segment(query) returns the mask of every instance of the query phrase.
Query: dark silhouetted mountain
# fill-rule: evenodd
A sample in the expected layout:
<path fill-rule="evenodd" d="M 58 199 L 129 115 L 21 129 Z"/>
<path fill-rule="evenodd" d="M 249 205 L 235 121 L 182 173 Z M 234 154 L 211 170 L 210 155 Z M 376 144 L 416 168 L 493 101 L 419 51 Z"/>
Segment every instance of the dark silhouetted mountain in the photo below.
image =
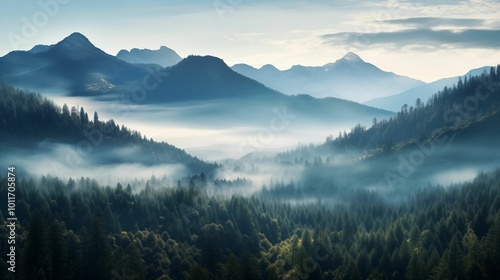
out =
<path fill-rule="evenodd" d="M 339 97 L 339 98 L 362 102 L 378 97 L 387 96 L 399 93 L 405 90 L 424 84 L 423 82 L 389 72 L 383 71 L 372 64 L 365 62 L 356 54 L 349 52 L 342 58 L 333 63 L 329 63 L 323 66 L 315 67 L 296 65 L 287 70 L 281 71 L 270 65 L 266 65 L 259 69 L 257 69 L 245 64 L 236 64 L 231 68 L 235 71 L 260 82 L 274 89 L 287 94 L 307 94 L 317 97 Z"/>
<path fill-rule="evenodd" d="M 440 79 L 436 81 L 413 88 L 392 96 L 382 97 L 365 102 L 363 104 L 374 107 L 392 111 L 399 111 L 404 104 L 411 106 L 415 104 L 416 100 L 419 99 L 423 102 L 426 102 L 434 94 L 445 87 L 451 87 L 455 84 L 457 84 L 460 78 L 463 79 L 466 77 L 479 75 L 491 68 L 491 66 L 487 66 L 471 70 L 471 71 L 462 76 L 453 77 Z"/>
<path fill-rule="evenodd" d="M 83 92 L 105 92 L 117 86 L 123 85 L 139 79 L 148 73 L 145 69 L 132 65 L 105 53 L 93 45 L 86 37 L 79 33 L 74 33 L 53 46 L 37 46 L 29 51 L 13 51 L 0 59 L 0 79 L 20 87 L 41 89 L 48 88 L 56 88 L 68 90 L 74 93 Z"/>
<path fill-rule="evenodd" d="M 306 119 L 317 122 L 332 123 L 339 121 L 352 121 L 356 120 L 364 122 L 370 121 L 373 117 L 384 118 L 392 116 L 392 112 L 376 109 L 353 102 L 334 98 L 326 98 L 320 99 L 305 95 L 288 96 L 271 89 L 256 81 L 237 73 L 230 68 L 219 58 L 211 56 L 189 56 L 174 66 L 160 71 L 153 75 L 159 81 L 154 89 L 148 91 L 143 103 L 152 104 L 179 102 L 184 103 L 188 102 L 211 101 L 216 102 L 220 105 L 209 114 L 215 115 L 217 114 L 226 116 L 226 123 L 237 119 L 244 121 L 260 117 L 256 112 L 270 112 L 275 108 L 281 108 L 285 107 L 299 115 L 302 120 Z M 133 85 L 131 90 L 142 83 Z"/>
<path fill-rule="evenodd" d="M 255 98 L 259 96 L 272 96 L 277 97 L 282 95 L 282 94 L 272 90 L 253 80 L 233 71 L 226 65 L 222 59 L 211 56 L 189 56 L 174 66 L 160 71 L 157 76 L 161 78 L 161 82 L 158 85 L 148 96 L 148 102 L 165 102 L 182 101 L 205 100 L 224 98 L 237 98 L 250 97 Z"/>
<path fill-rule="evenodd" d="M 0 78 L 16 86 L 31 89 L 64 89 L 75 95 L 100 97 L 107 100 L 117 94 L 124 96 L 138 95 L 137 89 L 144 90 L 146 96 L 137 103 L 148 104 L 157 104 L 177 102 L 209 102 L 217 105 L 208 111 L 193 111 L 193 114 L 219 116 L 221 121 L 245 122 L 250 120 L 269 121 L 269 116 L 255 113 L 261 111 L 271 113 L 277 109 L 285 107 L 297 114 L 301 120 L 307 120 L 316 123 L 357 122 L 367 123 L 375 117 L 381 119 L 389 117 L 394 113 L 335 98 L 316 99 L 306 95 L 288 96 L 267 87 L 260 83 L 234 71 L 225 64 L 222 59 L 211 56 L 190 56 L 171 67 L 163 68 L 149 64 L 140 64 L 134 65 L 107 54 L 93 45 L 86 37 L 78 33 L 74 33 L 53 46 L 38 46 L 29 51 L 14 51 L 0 59 Z M 359 71 L 360 59 L 352 54 L 327 67 Z M 271 77 L 274 72 L 281 72 L 269 64 L 262 68 L 263 73 Z M 296 66 L 292 70 L 297 73 L 303 71 L 307 73 L 312 69 Z"/>
<path fill-rule="evenodd" d="M 163 67 L 167 67 L 172 66 L 176 64 L 183 59 L 173 50 L 167 47 L 163 46 L 159 50 L 139 49 L 135 48 L 129 51 L 125 50 L 120 50 L 116 56 L 116 57 L 125 61 L 129 63 L 136 64 L 157 64 Z"/>

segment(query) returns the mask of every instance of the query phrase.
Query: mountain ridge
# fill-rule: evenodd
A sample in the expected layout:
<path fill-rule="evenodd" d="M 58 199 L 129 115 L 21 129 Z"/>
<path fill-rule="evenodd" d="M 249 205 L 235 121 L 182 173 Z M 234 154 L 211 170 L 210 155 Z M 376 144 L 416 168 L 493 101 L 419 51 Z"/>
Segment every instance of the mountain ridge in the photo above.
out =
<path fill-rule="evenodd" d="M 0 58 L 0 79 L 19 87 L 37 89 L 52 88 L 56 85 L 74 94 L 80 92 L 89 90 L 89 85 L 97 84 L 101 85 L 100 89 L 108 92 L 107 84 L 115 86 L 129 83 L 143 77 L 148 73 L 145 69 L 132 65 L 106 53 L 95 46 L 81 33 L 75 32 L 54 45 L 38 47 L 36 46 L 29 51 L 13 51 Z"/>
<path fill-rule="evenodd" d="M 290 112 L 299 119 L 293 123 L 297 127 L 310 127 L 314 125 L 321 127 L 347 123 L 370 123 L 373 118 L 382 119 L 391 117 L 394 113 L 338 98 L 328 98 L 320 99 L 301 94 L 290 96 L 270 88 L 259 82 L 234 71 L 221 59 L 211 56 L 189 56 L 173 66 L 166 68 L 157 68 L 154 72 L 145 65 L 133 65 L 106 53 L 94 46 L 81 33 L 73 33 L 46 51 L 37 53 L 21 52 L 13 52 L 0 59 L 0 78 L 7 78 L 5 81 L 22 88 L 27 82 L 34 83 L 35 90 L 56 86 L 63 87 L 70 92 L 65 95 L 88 97 L 99 102 L 105 102 L 123 97 L 132 98 L 131 92 L 140 95 L 138 100 L 129 100 L 139 105 L 158 105 L 159 110 L 176 107 L 181 109 L 181 119 L 202 123 L 237 126 L 246 125 L 250 127 L 261 126 L 276 117 L 275 112 Z M 268 66 L 263 68 L 273 71 L 274 67 Z M 198 110 L 187 110 L 194 107 Z"/>
<path fill-rule="evenodd" d="M 169 67 L 178 63 L 183 59 L 175 51 L 165 46 L 161 46 L 158 50 L 144 49 L 133 48 L 129 51 L 124 49 L 120 50 L 117 54 L 116 57 L 129 63 L 136 64 L 157 64 L 163 67 Z"/>
<path fill-rule="evenodd" d="M 373 99 L 363 103 L 363 104 L 374 107 L 392 111 L 399 111 L 404 104 L 411 106 L 414 105 L 416 100 L 419 99 L 423 102 L 426 102 L 434 94 L 445 87 L 451 87 L 458 82 L 460 78 L 463 79 L 470 76 L 476 76 L 490 69 L 493 66 L 483 66 L 485 67 L 476 68 L 468 71 L 465 75 L 459 76 L 444 78 L 402 92 L 395 95 Z"/>
<path fill-rule="evenodd" d="M 271 65 L 257 69 L 249 65 L 240 63 L 232 66 L 233 70 L 258 81 L 271 88 L 290 95 L 295 94 L 309 94 L 315 97 L 335 97 L 352 100 L 358 102 L 370 99 L 373 95 L 385 96 L 401 92 L 401 89 L 408 89 L 425 83 L 408 77 L 397 75 L 391 72 L 387 72 L 380 69 L 376 66 L 364 61 L 361 57 L 349 51 L 346 55 L 332 63 L 327 63 L 322 66 L 309 66 L 295 65 L 288 69 L 282 71 Z"/>

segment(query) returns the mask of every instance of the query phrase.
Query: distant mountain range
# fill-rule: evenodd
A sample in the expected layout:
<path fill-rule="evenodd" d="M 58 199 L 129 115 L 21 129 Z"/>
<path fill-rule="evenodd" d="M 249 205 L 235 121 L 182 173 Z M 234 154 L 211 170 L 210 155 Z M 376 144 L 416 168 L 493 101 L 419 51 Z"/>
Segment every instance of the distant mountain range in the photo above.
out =
<path fill-rule="evenodd" d="M 116 56 L 116 57 L 125 61 L 132 64 L 157 64 L 163 67 L 167 67 L 172 66 L 176 64 L 183 59 L 173 50 L 167 47 L 163 46 L 159 50 L 140 49 L 134 48 L 129 51 L 121 49 Z"/>
<path fill-rule="evenodd" d="M 256 80 L 271 88 L 287 94 L 308 94 L 312 96 L 320 98 L 327 97 L 334 97 L 361 102 L 380 97 L 393 95 L 401 92 L 424 84 L 424 82 L 407 77 L 397 75 L 393 73 L 384 71 L 372 64 L 365 62 L 356 54 L 349 52 L 343 57 L 333 63 L 329 63 L 322 66 L 313 67 L 296 65 L 287 70 L 281 71 L 271 65 L 266 65 L 258 69 L 245 64 L 237 64 L 232 67 L 234 71 Z"/>
<path fill-rule="evenodd" d="M 154 58 L 159 52 L 172 53 L 164 47 L 157 51 L 142 50 L 122 52 L 133 64 L 106 53 L 93 45 L 86 37 L 79 33 L 74 33 L 55 45 L 38 45 L 27 51 L 14 51 L 0 58 L 0 79 L 14 86 L 49 93 L 53 88 L 67 90 L 65 94 L 105 102 L 136 93 L 144 94 L 139 100 L 133 100 L 138 109 L 130 113 L 131 117 L 138 118 L 145 123 L 158 125 L 160 131 L 169 122 L 183 128 L 226 130 L 244 131 L 249 140 L 235 140 L 233 145 L 240 147 L 249 141 L 260 141 L 257 149 L 251 148 L 246 150 L 270 150 L 267 143 L 294 135 L 303 138 L 318 131 L 326 135 L 332 131 L 361 124 L 377 123 L 387 130 L 377 129 L 367 130 L 361 126 L 353 127 L 348 147 L 385 149 L 382 146 L 401 141 L 389 137 L 395 128 L 396 134 L 406 138 L 405 133 L 416 139 L 429 135 L 434 129 L 442 127 L 442 110 L 456 106 L 451 101 L 438 108 L 409 110 L 395 114 L 403 104 L 413 105 L 417 97 L 425 102 L 430 95 L 458 81 L 458 77 L 444 79 L 428 84 L 413 79 L 382 71 L 374 65 L 364 62 L 359 56 L 349 53 L 335 62 L 319 67 L 295 66 L 288 70 L 281 71 L 270 65 L 257 69 L 241 64 L 230 67 L 221 59 L 213 56 L 189 56 L 168 67 L 161 67 Z M 349 100 L 363 100 L 402 91 L 401 94 L 366 102 L 375 108 Z M 191 162 L 189 157 L 178 150 L 164 152 L 165 159 L 174 154 L 187 162 Z M 64 115 L 67 120 L 85 119 L 76 110 Z M 115 136 L 124 135 L 127 139 L 127 131 L 115 130 L 115 124 L 108 124 L 115 132 Z M 469 72 L 465 75 L 477 75 L 489 69 L 484 67 Z M 332 92 L 346 99 L 332 97 L 313 97 Z M 436 123 L 422 122 L 431 115 L 435 117 Z M 167 146 L 152 144 L 155 148 L 169 150 Z M 203 138 L 199 146 L 212 144 Z M 396 117 L 400 119 L 408 118 L 405 123 L 395 121 Z M 90 128 L 88 121 L 81 128 Z M 175 155 L 169 162 L 176 163 Z M 195 165 L 204 163 L 193 161 Z"/>
<path fill-rule="evenodd" d="M 277 108 L 285 107 L 294 112 L 302 120 L 325 123 L 348 122 L 369 122 L 375 117 L 381 119 L 392 116 L 391 112 L 372 108 L 352 102 L 335 98 L 317 99 L 306 95 L 288 96 L 234 71 L 225 64 L 222 59 L 210 56 L 190 56 L 171 67 L 163 68 L 156 67 L 157 72 L 153 73 L 142 65 L 129 63 L 108 54 L 94 46 L 86 37 L 79 33 L 74 33 L 53 46 L 37 46 L 30 51 L 13 51 L 0 59 L 0 79 L 19 87 L 32 89 L 43 92 L 54 87 L 66 89 L 70 95 L 89 96 L 107 98 L 132 92 L 138 87 L 144 88 L 144 79 L 150 75 L 149 85 L 153 81 L 153 86 L 148 86 L 146 97 L 138 104 L 160 104 L 186 102 L 195 102 L 214 105 L 210 113 L 193 111 L 193 114 L 204 114 L 204 118 L 218 115 L 221 122 L 253 122 L 257 119 L 264 118 L 264 114 L 255 114 L 260 111 L 271 112 Z M 385 76 L 384 72 L 378 72 L 352 55 L 331 65 L 331 69 L 358 71 L 373 71 Z M 129 58 L 142 56 L 142 62 L 150 62 L 150 58 L 159 52 L 139 51 L 129 52 Z M 127 56 L 125 51 L 119 57 Z M 160 49 L 160 53 L 170 51 Z"/>
<path fill-rule="evenodd" d="M 374 107 L 392 111 L 395 112 L 400 111 L 403 105 L 413 106 L 418 98 L 423 102 L 425 102 L 434 94 L 446 87 L 451 87 L 458 83 L 459 79 L 465 79 L 465 77 L 473 76 L 477 76 L 490 70 L 491 66 L 486 66 L 480 68 L 474 69 L 461 76 L 440 79 L 436 81 L 413 88 L 395 95 L 373 99 L 363 103 L 363 104 Z"/>
<path fill-rule="evenodd" d="M 119 85 L 127 84 L 140 79 L 147 74 L 147 70 L 133 65 L 108 54 L 97 48 L 84 36 L 79 33 L 74 33 L 53 46 L 35 46 L 31 51 L 14 51 L 0 58 L 0 79 L 4 81 L 19 87 L 39 90 L 56 88 L 77 93 L 82 92 L 105 93 Z"/>
<path fill-rule="evenodd" d="M 332 97 L 364 103 L 365 105 L 391 111 L 399 111 L 404 104 L 413 105 L 418 97 L 425 102 L 431 95 L 446 86 L 450 87 L 458 81 L 458 77 L 446 78 L 427 84 L 417 80 L 383 71 L 372 64 L 365 62 L 357 55 L 351 52 L 335 62 L 316 67 L 312 67 L 296 65 L 287 70 L 281 71 L 269 64 L 257 69 L 245 64 L 237 64 L 230 69 L 219 58 L 191 56 L 184 60 L 173 50 L 163 46 L 157 50 L 140 49 L 122 50 L 115 57 L 104 52 L 95 46 L 81 33 L 74 33 L 55 45 L 38 45 L 27 51 L 14 51 L 0 58 L 0 79 L 18 87 L 41 91 L 54 89 L 67 91 L 74 95 L 93 95 L 127 91 L 141 83 L 144 77 L 154 71 L 162 71 L 170 76 L 152 91 L 156 95 L 151 95 L 146 102 L 164 102 L 236 97 L 255 97 L 264 92 L 270 96 L 293 95 L 307 94 L 317 98 Z M 465 76 L 479 74 L 490 67 L 483 67 L 469 71 Z M 162 69 L 170 66 L 173 69 Z"/>
<path fill-rule="evenodd" d="M 164 104 L 171 103 L 204 102 L 208 104 L 216 104 L 207 117 L 218 115 L 225 118 L 224 122 L 238 120 L 243 122 L 255 120 L 261 117 L 257 112 L 270 112 L 274 109 L 286 107 L 300 119 L 333 124 L 341 121 L 370 122 L 374 117 L 385 118 L 392 116 L 392 112 L 373 108 L 350 101 L 336 98 L 326 98 L 318 99 L 305 94 L 290 96 L 271 89 L 256 81 L 233 71 L 222 59 L 211 56 L 190 56 L 173 66 L 162 70 L 155 75 L 162 78 L 155 88 L 149 91 L 142 102 L 146 104 Z M 137 83 L 130 86 L 129 91 L 141 84 Z"/>

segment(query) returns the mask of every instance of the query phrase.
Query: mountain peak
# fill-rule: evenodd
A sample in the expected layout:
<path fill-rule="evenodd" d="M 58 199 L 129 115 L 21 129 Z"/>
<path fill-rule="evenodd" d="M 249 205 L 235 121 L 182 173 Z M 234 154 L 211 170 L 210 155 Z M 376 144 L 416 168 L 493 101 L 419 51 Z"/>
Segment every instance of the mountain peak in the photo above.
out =
<path fill-rule="evenodd" d="M 260 70 L 269 71 L 279 71 L 279 69 L 278 69 L 274 66 L 270 64 L 265 64 L 267 65 L 263 65 L 260 69 Z"/>
<path fill-rule="evenodd" d="M 210 74 L 218 73 L 217 75 L 224 73 L 233 72 L 226 64 L 223 60 L 217 57 L 206 55 L 208 56 L 190 55 L 184 59 L 174 66 L 177 70 L 182 71 L 188 71 L 185 73 L 212 73 Z"/>
<path fill-rule="evenodd" d="M 342 60 L 345 60 L 355 62 L 364 62 L 358 55 L 352 52 L 348 52 L 347 54 L 343 56 Z"/>
<path fill-rule="evenodd" d="M 80 45 L 81 46 L 87 45 L 91 45 L 93 48 L 93 44 L 82 34 L 78 32 L 75 32 L 73 33 L 61 41 L 62 42 L 63 42 Z"/>
<path fill-rule="evenodd" d="M 62 51 L 70 54 L 75 57 L 79 57 L 85 53 L 94 53 L 95 51 L 99 51 L 85 36 L 80 33 L 76 32 L 68 36 L 58 43 L 52 48 L 58 51 Z"/>
<path fill-rule="evenodd" d="M 208 55 L 204 56 L 194 55 L 190 55 L 182 61 L 185 64 L 200 66 L 207 65 L 214 65 L 223 66 L 228 68 L 228 67 L 223 60 L 217 57 L 212 56 Z"/>

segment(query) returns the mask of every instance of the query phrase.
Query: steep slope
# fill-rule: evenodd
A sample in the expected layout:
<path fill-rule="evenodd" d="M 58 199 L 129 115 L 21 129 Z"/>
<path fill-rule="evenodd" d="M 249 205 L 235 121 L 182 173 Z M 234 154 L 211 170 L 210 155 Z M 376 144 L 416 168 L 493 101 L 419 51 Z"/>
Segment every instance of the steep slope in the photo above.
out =
<path fill-rule="evenodd" d="M 357 131 L 332 142 L 331 145 L 345 145 L 363 150 L 364 149 L 371 149 L 386 146 L 388 141 L 394 144 L 400 143 L 414 139 L 419 139 L 428 135 L 437 129 L 441 129 L 445 127 L 454 127 L 463 121 L 490 113 L 500 107 L 500 99 L 498 83 L 500 80 L 500 67 L 488 73 L 485 73 L 480 76 L 473 76 L 466 80 L 451 88 L 445 88 L 441 91 L 433 96 L 425 106 L 423 104 L 415 108 L 405 108 L 398 113 L 396 117 L 388 121 L 383 121 L 364 131 Z M 473 108 L 471 104 L 475 104 Z"/>
<path fill-rule="evenodd" d="M 161 46 L 158 50 L 143 49 L 139 49 L 135 48 L 128 51 L 123 49 L 119 51 L 116 57 L 129 63 L 134 64 L 157 64 L 163 67 L 167 67 L 172 66 L 176 64 L 183 59 L 173 50 L 165 46 Z"/>
<path fill-rule="evenodd" d="M 309 162 L 302 176 L 313 180 L 320 189 L 330 186 L 344 186 L 376 189 L 403 193 L 413 188 L 421 188 L 430 184 L 448 184 L 470 179 L 481 171 L 487 171 L 500 167 L 500 134 L 498 127 L 500 120 L 500 66 L 497 69 L 477 77 L 472 77 L 453 87 L 444 89 L 432 97 L 428 103 L 412 110 L 406 109 L 400 112 L 393 118 L 379 122 L 368 129 L 359 125 L 353 128 L 350 133 L 341 134 L 336 138 L 331 137 L 323 145 L 302 147 L 276 156 L 277 160 L 287 163 L 303 164 Z"/>
<path fill-rule="evenodd" d="M 281 96 L 281 94 L 266 87 L 259 83 L 233 71 L 224 63 L 222 59 L 211 56 L 189 56 L 173 67 L 162 70 L 158 75 L 161 79 L 161 83 L 159 83 L 157 88 L 153 89 L 148 96 L 148 102 L 167 102 L 184 101 L 201 100 L 225 98 L 238 98 L 264 96 Z"/>
<path fill-rule="evenodd" d="M 333 63 L 329 63 L 323 66 L 315 67 L 309 67 L 296 65 L 287 70 L 281 71 L 270 65 L 266 65 L 259 69 L 243 64 L 234 65 L 232 69 L 246 76 L 256 80 L 272 88 L 287 94 L 309 94 L 315 97 L 337 97 L 358 102 L 363 102 L 373 98 L 391 95 L 424 84 L 423 82 L 380 70 L 378 67 L 364 61 L 356 54 L 349 52 L 345 56 Z"/>
<path fill-rule="evenodd" d="M 140 132 L 130 130 L 125 127 L 117 125 L 113 120 L 99 121 L 96 112 L 92 122 L 84 109 L 63 107 L 62 110 L 49 100 L 38 95 L 17 90 L 0 82 L 0 128 L 1 158 L 7 161 L 25 154 L 28 159 L 40 160 L 44 158 L 59 165 L 65 165 L 69 168 L 77 168 L 87 166 L 94 168 L 101 166 L 127 164 L 138 164 L 146 166 L 171 164 L 178 164 L 186 167 L 186 174 L 202 172 L 210 173 L 218 166 L 206 163 L 169 144 L 156 142 L 141 136 Z"/>
<path fill-rule="evenodd" d="M 132 65 L 105 53 L 93 45 L 86 37 L 79 33 L 74 33 L 53 46 L 35 46 L 31 51 L 13 51 L 0 59 L 0 79 L 17 86 L 37 89 L 52 88 L 60 88 L 74 92 L 106 92 L 117 86 L 123 85 L 139 79 L 147 74 L 146 70 Z"/>
<path fill-rule="evenodd" d="M 416 100 L 419 99 L 423 102 L 425 102 L 434 94 L 445 87 L 451 87 L 459 82 L 459 79 L 465 79 L 466 77 L 479 75 L 490 70 L 491 66 L 487 66 L 475 69 L 474 69 L 461 76 L 440 79 L 436 81 L 410 89 L 395 95 L 373 99 L 363 103 L 363 104 L 374 107 L 392 111 L 399 111 L 404 104 L 411 106 L 415 104 Z"/>

